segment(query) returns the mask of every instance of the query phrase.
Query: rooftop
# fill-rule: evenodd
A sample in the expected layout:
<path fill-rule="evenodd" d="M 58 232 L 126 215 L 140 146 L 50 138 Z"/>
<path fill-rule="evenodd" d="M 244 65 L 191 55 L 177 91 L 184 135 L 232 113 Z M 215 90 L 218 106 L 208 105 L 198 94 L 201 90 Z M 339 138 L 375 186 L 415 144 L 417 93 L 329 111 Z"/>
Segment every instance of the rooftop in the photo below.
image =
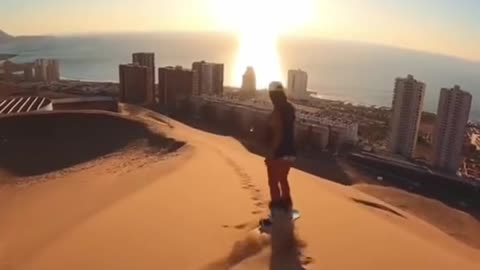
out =
<path fill-rule="evenodd" d="M 43 97 L 33 96 L 29 96 L 27 97 L 19 97 L 11 98 L 0 101 L 0 114 L 11 114 L 18 113 L 35 111 L 40 110 L 51 104 L 51 100 Z"/>
<path fill-rule="evenodd" d="M 302 105 L 295 105 L 297 112 L 297 119 L 306 123 L 318 125 L 324 125 L 348 128 L 354 127 L 359 124 L 348 118 L 343 118 L 335 117 L 338 115 L 332 114 L 318 113 L 314 113 L 315 108 Z M 233 98 L 205 97 L 201 97 L 204 99 L 209 101 L 216 102 L 224 104 L 228 104 L 231 106 L 237 106 L 244 107 L 252 109 L 259 111 L 266 112 L 271 111 L 273 107 L 271 103 L 265 100 L 260 99 L 256 99 L 243 101 L 238 99 Z"/>
<path fill-rule="evenodd" d="M 92 96 L 90 97 L 86 96 L 84 97 L 73 97 L 54 99 L 53 102 L 55 104 L 69 103 L 82 102 L 87 102 L 106 101 L 114 101 L 116 100 L 112 97 L 104 96 Z"/>

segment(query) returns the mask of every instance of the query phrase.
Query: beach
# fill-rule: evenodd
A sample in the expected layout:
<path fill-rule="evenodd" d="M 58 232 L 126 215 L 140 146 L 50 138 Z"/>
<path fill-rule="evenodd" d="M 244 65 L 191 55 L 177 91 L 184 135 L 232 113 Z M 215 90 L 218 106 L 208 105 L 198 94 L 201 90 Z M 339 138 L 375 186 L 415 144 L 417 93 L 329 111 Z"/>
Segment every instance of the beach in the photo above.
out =
<path fill-rule="evenodd" d="M 434 269 L 478 269 L 480 265 L 480 251 L 456 239 L 407 211 L 359 191 L 364 189 L 341 185 L 296 169 L 291 172 L 291 183 L 295 206 L 302 214 L 293 226 L 275 227 L 271 234 L 261 234 L 256 230 L 259 219 L 267 215 L 268 190 L 263 158 L 250 152 L 239 142 L 233 138 L 201 131 L 154 112 L 130 105 L 121 105 L 121 115 L 96 111 L 72 112 L 55 112 L 56 116 L 45 113 L 44 125 L 50 117 L 69 122 L 73 117 L 77 119 L 75 133 L 64 129 L 62 135 L 64 147 L 50 153 L 50 159 L 61 161 L 74 150 L 84 154 L 81 158 L 53 164 L 45 171 L 17 169 L 22 160 L 1 161 L 1 177 L 0 196 L 0 269 L 278 269 Z M 48 149 L 55 141 L 47 134 L 27 140 L 44 145 L 35 149 Z M 2 148 L 14 150 L 13 146 L 24 147 L 27 137 L 3 141 Z M 98 132 L 84 144 L 74 147 L 67 144 L 82 141 L 87 129 L 94 127 Z M 22 130 L 20 123 L 34 120 L 23 120 L 9 123 L 9 129 L 13 139 L 16 130 Z M 29 161 L 43 160 L 40 155 Z M 42 130 L 42 125 L 37 125 L 39 135 Z M 92 122 L 80 119 L 97 119 Z"/>

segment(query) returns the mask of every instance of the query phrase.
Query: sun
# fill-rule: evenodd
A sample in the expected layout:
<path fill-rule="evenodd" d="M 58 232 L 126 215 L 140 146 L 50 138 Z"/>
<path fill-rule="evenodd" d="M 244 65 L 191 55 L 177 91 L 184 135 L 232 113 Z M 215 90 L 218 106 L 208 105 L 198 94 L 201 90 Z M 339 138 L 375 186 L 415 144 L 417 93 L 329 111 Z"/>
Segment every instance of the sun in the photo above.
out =
<path fill-rule="evenodd" d="M 281 0 L 247 0 L 239 1 L 235 0 L 231 1 L 225 0 L 210 0 L 212 8 L 218 24 L 222 28 L 236 33 L 239 40 L 239 44 L 232 76 L 233 81 L 236 86 L 240 86 L 242 76 L 247 66 L 253 66 L 257 76 L 257 84 L 259 88 L 264 88 L 272 81 L 282 81 L 282 68 L 277 46 L 278 38 L 280 34 L 290 32 L 301 26 L 310 19 L 312 10 L 312 0 L 297 0 L 293 1 Z"/>

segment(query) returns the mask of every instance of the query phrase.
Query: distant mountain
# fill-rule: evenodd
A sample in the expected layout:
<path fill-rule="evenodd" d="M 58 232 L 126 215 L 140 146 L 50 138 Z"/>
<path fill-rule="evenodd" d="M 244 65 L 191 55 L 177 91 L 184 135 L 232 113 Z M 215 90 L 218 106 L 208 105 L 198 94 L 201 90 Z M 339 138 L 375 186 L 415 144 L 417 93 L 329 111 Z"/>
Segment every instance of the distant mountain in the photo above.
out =
<path fill-rule="evenodd" d="M 3 42 L 8 41 L 12 39 L 14 39 L 14 37 L 1 30 L 0 31 L 0 43 Z"/>
<path fill-rule="evenodd" d="M 15 40 L 15 41 L 28 42 L 36 40 L 41 39 L 53 38 L 53 36 L 37 35 L 32 35 L 18 36 L 14 36 L 10 35 L 5 32 L 1 30 L 0 31 L 0 43 L 3 43 Z"/>

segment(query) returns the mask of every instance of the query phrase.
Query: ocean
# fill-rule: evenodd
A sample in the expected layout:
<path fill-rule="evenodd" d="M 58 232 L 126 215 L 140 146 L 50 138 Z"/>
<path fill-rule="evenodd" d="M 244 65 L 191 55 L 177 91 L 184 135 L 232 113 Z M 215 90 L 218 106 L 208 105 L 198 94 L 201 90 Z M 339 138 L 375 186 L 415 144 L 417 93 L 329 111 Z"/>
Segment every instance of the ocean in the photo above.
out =
<path fill-rule="evenodd" d="M 283 79 L 286 78 L 287 70 L 301 68 L 309 73 L 309 89 L 318 93 L 320 97 L 367 105 L 390 106 L 395 78 L 411 74 L 428 85 L 424 107 L 425 111 L 436 112 L 439 92 L 442 87 L 453 87 L 456 83 L 465 90 L 470 91 L 474 97 L 471 116 L 472 120 L 480 120 L 480 62 L 469 61 L 457 58 L 409 50 L 355 42 L 295 38 L 291 37 L 281 37 L 277 45 Z M 189 68 L 194 61 L 202 60 L 225 63 L 225 85 L 233 85 L 238 79 L 238 74 L 233 74 L 239 43 L 235 35 L 211 33 L 144 33 L 140 34 L 105 34 L 49 37 L 16 41 L 0 45 L 0 53 L 13 53 L 19 55 L 12 61 L 27 62 L 37 58 L 48 57 L 56 58 L 60 60 L 62 78 L 95 81 L 118 81 L 118 64 L 130 62 L 132 52 L 147 51 L 156 53 L 156 66 L 179 65 Z"/>

